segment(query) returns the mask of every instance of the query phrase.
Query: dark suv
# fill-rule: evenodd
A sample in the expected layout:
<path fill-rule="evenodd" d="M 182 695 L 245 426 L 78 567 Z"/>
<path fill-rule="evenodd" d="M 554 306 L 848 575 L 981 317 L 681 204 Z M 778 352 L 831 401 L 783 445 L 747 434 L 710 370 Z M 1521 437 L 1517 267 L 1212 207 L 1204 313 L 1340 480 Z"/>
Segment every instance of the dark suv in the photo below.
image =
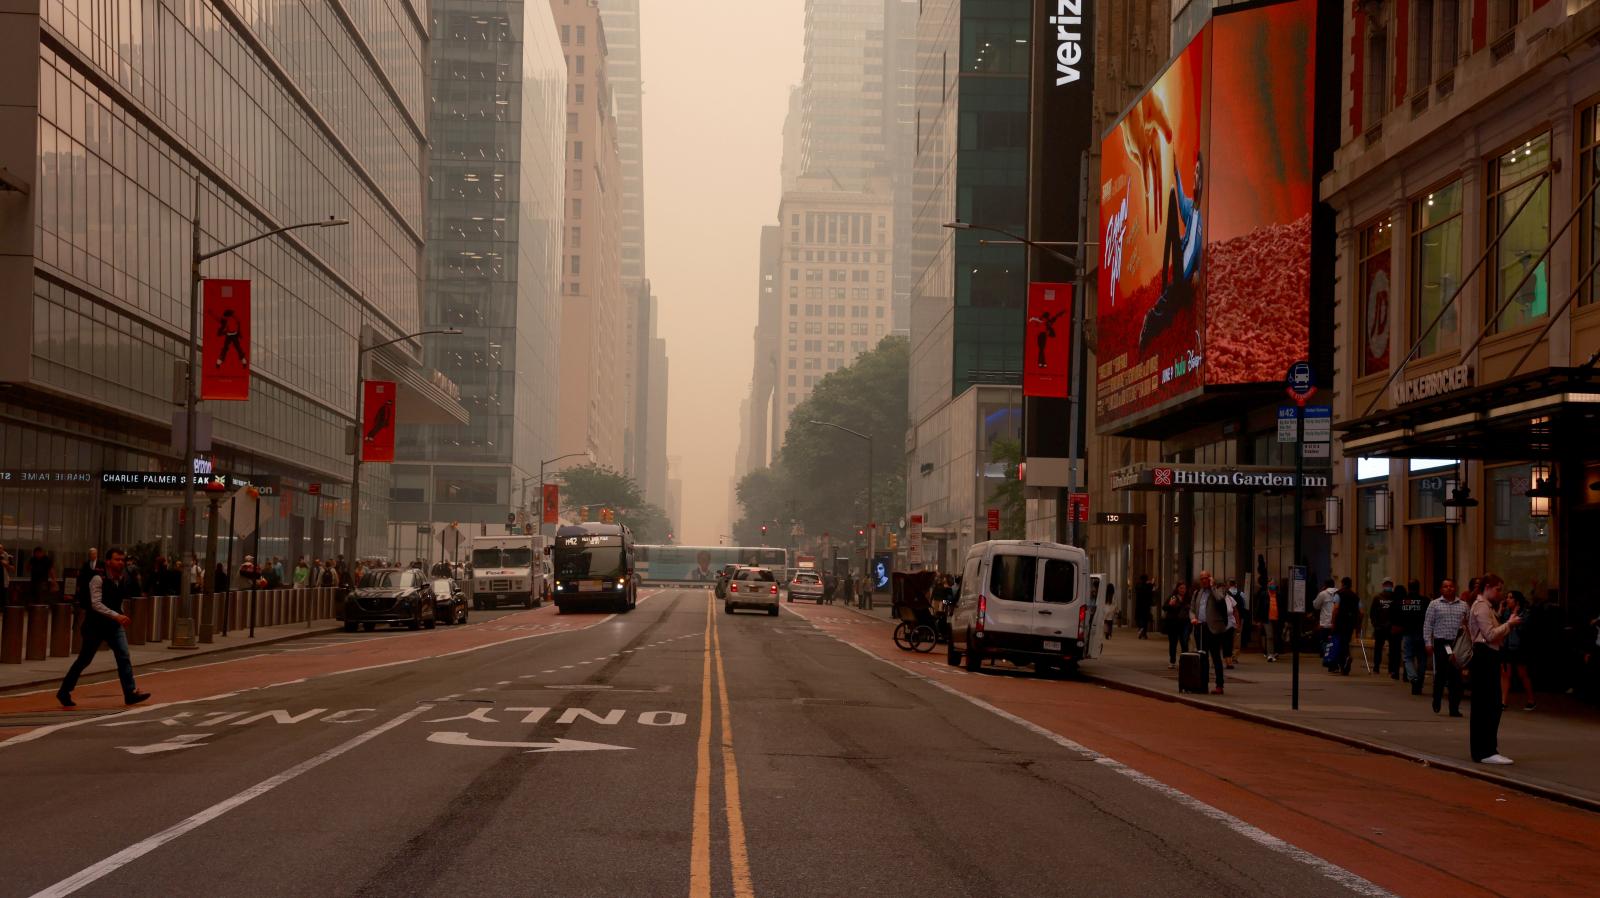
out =
<path fill-rule="evenodd" d="M 367 571 L 343 603 L 339 617 L 345 632 L 354 632 L 359 623 L 366 631 L 373 631 L 379 623 L 404 625 L 411 629 L 434 628 L 437 614 L 436 599 L 425 572 L 419 569 L 381 568 Z"/>

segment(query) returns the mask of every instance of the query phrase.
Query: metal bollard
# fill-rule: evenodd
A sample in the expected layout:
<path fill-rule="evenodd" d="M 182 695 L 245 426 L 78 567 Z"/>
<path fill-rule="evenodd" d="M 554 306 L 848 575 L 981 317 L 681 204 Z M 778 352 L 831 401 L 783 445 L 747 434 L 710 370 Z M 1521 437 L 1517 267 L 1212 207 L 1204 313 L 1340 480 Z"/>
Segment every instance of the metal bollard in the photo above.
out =
<path fill-rule="evenodd" d="M 48 656 L 50 613 L 50 606 L 43 604 L 27 605 L 27 629 L 25 651 L 25 660 L 30 661 L 45 660 Z"/>
<path fill-rule="evenodd" d="M 21 605 L 8 605 L 4 607 L 3 624 L 0 628 L 0 663 L 14 664 L 21 663 L 23 659 L 24 631 L 26 616 L 26 607 Z"/>
<path fill-rule="evenodd" d="M 125 628 L 127 639 L 130 645 L 143 645 L 146 641 L 146 628 L 142 626 L 144 614 L 148 604 L 148 600 L 142 597 L 135 597 L 128 600 L 124 613 L 130 618 L 130 622 Z"/>
<path fill-rule="evenodd" d="M 51 606 L 51 618 L 50 657 L 66 657 L 72 654 L 71 644 L 74 625 L 74 607 L 69 603 L 57 603 Z"/>

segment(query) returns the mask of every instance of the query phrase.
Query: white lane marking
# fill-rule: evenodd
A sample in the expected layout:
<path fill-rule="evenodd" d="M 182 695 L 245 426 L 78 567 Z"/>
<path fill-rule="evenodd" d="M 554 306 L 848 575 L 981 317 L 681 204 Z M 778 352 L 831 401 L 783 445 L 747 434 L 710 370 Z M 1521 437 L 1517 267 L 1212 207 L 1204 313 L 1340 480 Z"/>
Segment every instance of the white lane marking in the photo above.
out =
<path fill-rule="evenodd" d="M 360 746 L 382 734 L 432 709 L 433 705 L 421 705 L 320 754 L 300 763 L 189 817 L 182 821 L 62 880 L 34 894 L 33 898 L 57 898 L 71 894 L 166 844 L 228 813 L 250 801 Z"/>
<path fill-rule="evenodd" d="M 1394 894 L 1359 875 L 1296 846 L 1220 809 L 1057 733 L 923 674 L 910 671 L 910 676 L 1013 723 L 1161 795 L 1222 825 L 1238 835 L 1264 848 L 1306 865 L 1321 875 L 1358 894 L 1375 898 L 1398 898 Z M 905 668 L 866 649 L 838 637 L 832 637 L 871 658 L 904 672 Z"/>
<path fill-rule="evenodd" d="M 427 741 L 439 744 L 472 747 L 517 748 L 526 749 L 526 753 L 537 753 L 571 751 L 600 751 L 633 750 L 628 746 L 623 746 L 557 738 L 552 742 L 524 742 L 492 741 L 476 739 L 463 732 L 434 732 L 429 735 Z"/>
<path fill-rule="evenodd" d="M 139 746 L 118 746 L 118 748 L 131 754 L 142 755 L 162 753 L 190 748 L 198 747 L 199 741 L 208 737 L 211 733 L 190 733 L 186 734 L 176 734 L 162 742 Z"/>
<path fill-rule="evenodd" d="M 120 716 L 141 714 L 179 705 L 210 702 L 256 691 L 306 682 L 306 677 L 292 680 L 251 687 L 213 695 L 162 703 L 149 704 L 99 717 L 87 717 L 37 728 L 0 741 L 0 749 L 37 740 L 58 731 Z M 429 656 L 388 662 L 315 675 L 316 679 L 364 672 L 446 658 L 536 638 L 584 631 L 612 620 L 616 615 L 612 614 L 599 618 L 587 625 L 505 638 L 493 642 Z M 266 655 L 254 655 L 243 658 L 238 658 L 181 668 L 187 670 L 270 656 Z"/>

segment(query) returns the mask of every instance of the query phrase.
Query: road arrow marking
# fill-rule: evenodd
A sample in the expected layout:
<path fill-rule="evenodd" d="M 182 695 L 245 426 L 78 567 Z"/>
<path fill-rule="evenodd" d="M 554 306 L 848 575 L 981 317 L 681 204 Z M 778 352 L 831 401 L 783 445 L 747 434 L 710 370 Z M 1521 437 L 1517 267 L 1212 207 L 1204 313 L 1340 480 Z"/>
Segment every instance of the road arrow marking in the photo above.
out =
<path fill-rule="evenodd" d="M 206 733 L 177 734 L 163 742 L 140 746 L 119 746 L 120 749 L 136 755 L 144 755 L 174 751 L 198 746 L 200 741 L 212 734 Z"/>
<path fill-rule="evenodd" d="M 569 751 L 590 751 L 631 750 L 631 747 L 558 738 L 551 742 L 515 742 L 482 740 L 474 738 L 463 732 L 447 732 L 435 731 L 428 736 L 428 741 L 439 744 L 473 747 L 516 748 L 525 749 L 529 753 L 535 753 Z"/>

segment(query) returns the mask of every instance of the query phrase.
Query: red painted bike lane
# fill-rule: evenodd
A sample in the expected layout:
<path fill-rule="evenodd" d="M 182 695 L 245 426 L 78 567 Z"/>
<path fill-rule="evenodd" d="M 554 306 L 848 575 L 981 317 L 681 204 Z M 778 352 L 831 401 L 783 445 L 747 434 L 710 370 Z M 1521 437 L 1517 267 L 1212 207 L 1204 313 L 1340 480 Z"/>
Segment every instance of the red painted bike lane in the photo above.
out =
<path fill-rule="evenodd" d="M 837 639 L 966 698 L 985 703 L 1121 764 L 1382 887 L 1403 895 L 1593 895 L 1594 846 L 1600 845 L 1600 816 L 1389 756 L 1373 754 L 1330 741 L 1081 682 L 1044 680 L 1004 665 L 977 675 L 947 665 L 942 645 L 931 654 L 902 653 L 891 641 L 892 622 L 836 607 L 786 604 L 785 608 Z"/>

